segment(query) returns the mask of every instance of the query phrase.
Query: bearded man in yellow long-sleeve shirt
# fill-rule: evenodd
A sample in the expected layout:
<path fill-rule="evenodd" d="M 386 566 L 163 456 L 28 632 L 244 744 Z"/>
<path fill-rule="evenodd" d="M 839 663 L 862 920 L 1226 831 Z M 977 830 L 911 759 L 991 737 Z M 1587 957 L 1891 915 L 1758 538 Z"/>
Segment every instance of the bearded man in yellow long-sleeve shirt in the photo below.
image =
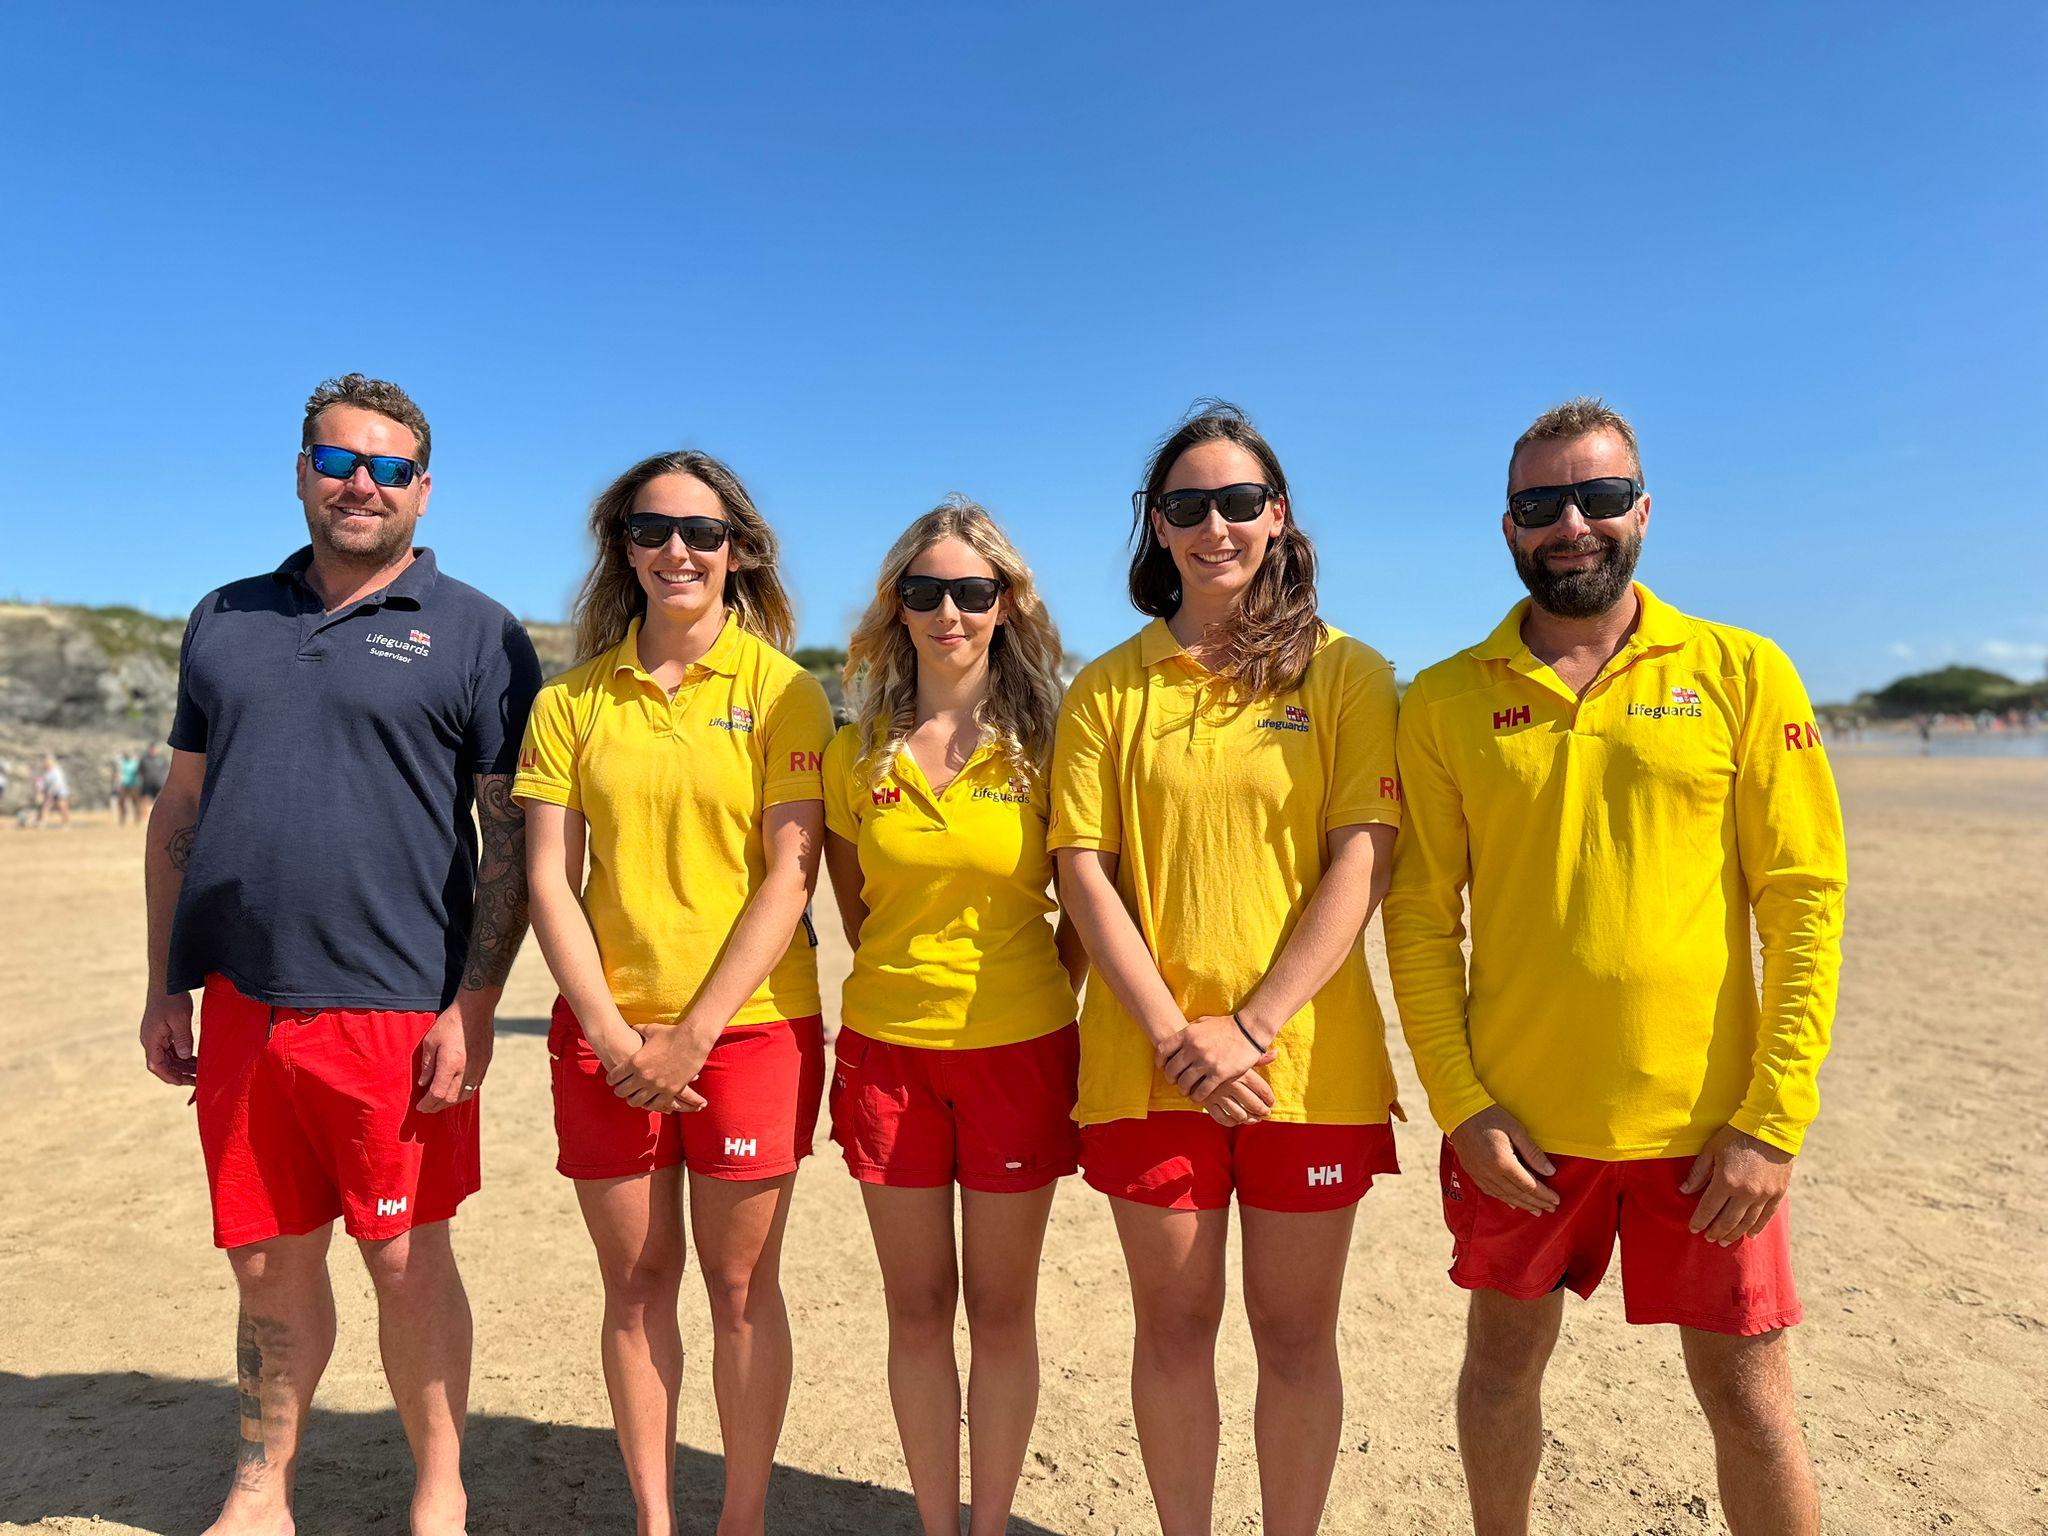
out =
<path fill-rule="evenodd" d="M 1715 1438 L 1722 1502 L 1734 1536 L 1819 1531 L 1816 1487 L 1795 1409 L 1784 1329 L 1798 1321 L 1785 1202 L 1833 1016 L 1846 869 L 1839 802 L 1809 701 L 1785 653 L 1760 636 L 1679 613 L 1632 579 L 1651 511 L 1634 430 L 1601 401 L 1577 399 L 1544 414 L 1512 451 L 1503 535 L 1529 594 L 1484 641 L 1420 673 L 1403 702 L 1397 738 L 1405 817 L 1385 919 L 1390 968 L 1404 1028 L 1435 1117 L 1443 1128 L 1442 1197 L 1455 1244 L 1451 1279 L 1472 1292 L 1457 1408 L 1468 1486 L 1479 1536 L 1526 1532 L 1541 1449 L 1540 1381 L 1557 1336 L 1565 1287 L 1589 1296 L 1620 1242 L 1625 1309 L 1631 1322 L 1678 1324 L 1688 1371 Z M 1752 968 L 1752 919 L 1763 956 L 1760 987 Z M 1470 896 L 1470 968 L 1461 947 Z"/>

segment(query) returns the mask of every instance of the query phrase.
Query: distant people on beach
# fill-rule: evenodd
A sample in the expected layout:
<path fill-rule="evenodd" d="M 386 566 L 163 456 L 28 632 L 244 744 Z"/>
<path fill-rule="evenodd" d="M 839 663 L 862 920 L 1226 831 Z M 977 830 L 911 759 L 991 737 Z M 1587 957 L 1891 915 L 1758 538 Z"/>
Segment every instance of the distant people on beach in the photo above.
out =
<path fill-rule="evenodd" d="M 133 818 L 139 822 L 142 814 L 139 785 L 140 757 L 136 750 L 130 749 L 119 754 L 114 761 L 113 798 L 118 824 L 125 825 Z"/>
<path fill-rule="evenodd" d="M 67 830 L 71 824 L 71 789 L 65 771 L 55 754 L 45 754 L 43 770 L 37 781 L 37 806 L 34 820 L 37 825 L 47 827 L 53 814 L 57 819 L 57 825 Z"/>
<path fill-rule="evenodd" d="M 138 813 L 142 814 L 153 808 L 157 798 L 163 791 L 167 777 L 169 764 L 163 748 L 152 743 L 140 756 L 137 777 Z"/>

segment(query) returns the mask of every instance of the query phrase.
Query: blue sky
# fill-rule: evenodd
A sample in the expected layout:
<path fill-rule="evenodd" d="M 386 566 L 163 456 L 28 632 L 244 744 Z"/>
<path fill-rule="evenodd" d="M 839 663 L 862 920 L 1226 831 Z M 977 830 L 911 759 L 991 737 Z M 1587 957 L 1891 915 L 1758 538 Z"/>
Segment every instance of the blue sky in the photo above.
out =
<path fill-rule="evenodd" d="M 304 536 L 290 484 L 302 399 L 320 377 L 356 368 L 403 382 L 434 423 L 435 500 L 423 534 L 447 567 L 531 617 L 561 617 L 586 561 L 581 519 L 594 491 L 644 453 L 698 445 L 735 465 L 783 537 L 807 643 L 841 639 L 894 533 L 948 490 L 994 508 L 1035 567 L 1072 648 L 1092 655 L 1137 627 L 1121 591 L 1129 496 L 1149 446 L 1202 393 L 1243 403 L 1279 449 L 1323 561 L 1324 613 L 1412 671 L 1482 636 L 1520 591 L 1496 531 L 1507 447 L 1532 415 L 1569 393 L 1604 393 L 1639 425 L 1655 512 L 1641 574 L 1671 602 L 1781 639 L 1823 698 L 1952 658 L 2034 675 L 2048 662 L 2047 484 L 2048 12 L 2030 5 L 1400 7 L 1175 5 L 340 7 L 8 7 L 0 17 L 0 594 L 184 611 L 209 585 L 270 566 Z"/>

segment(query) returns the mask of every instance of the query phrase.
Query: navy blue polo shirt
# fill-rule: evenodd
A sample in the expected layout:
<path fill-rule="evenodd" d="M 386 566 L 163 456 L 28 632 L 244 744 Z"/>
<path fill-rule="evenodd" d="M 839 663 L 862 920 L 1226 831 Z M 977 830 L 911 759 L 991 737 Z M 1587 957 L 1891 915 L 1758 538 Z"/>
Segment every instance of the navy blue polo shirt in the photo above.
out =
<path fill-rule="evenodd" d="M 167 984 L 186 992 L 217 971 L 255 1000 L 280 1006 L 439 1011 L 453 999 L 464 968 L 472 918 L 477 848 L 472 813 L 475 774 L 511 774 L 541 673 L 530 639 L 512 614 L 477 590 L 441 574 L 425 548 L 387 587 L 330 613 L 304 579 L 313 555 L 307 546 L 273 572 L 218 588 L 195 607 L 184 635 L 172 748 L 207 755 L 199 818 L 171 933 Z"/>

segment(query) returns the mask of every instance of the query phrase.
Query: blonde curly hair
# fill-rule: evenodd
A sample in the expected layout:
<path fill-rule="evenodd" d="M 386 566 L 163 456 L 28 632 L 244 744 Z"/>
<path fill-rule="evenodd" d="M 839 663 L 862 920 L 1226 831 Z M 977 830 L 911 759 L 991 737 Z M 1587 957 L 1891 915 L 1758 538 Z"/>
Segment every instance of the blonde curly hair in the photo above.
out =
<path fill-rule="evenodd" d="M 984 743 L 994 743 L 1017 775 L 1030 783 L 1042 777 L 1049 763 L 1062 689 L 1059 672 L 1062 650 L 1057 630 L 1037 592 L 1028 565 L 985 508 L 956 493 L 913 522 L 890 548 L 881 566 L 874 597 L 850 640 L 843 676 L 865 748 L 858 762 L 870 788 L 879 788 L 915 725 L 917 655 L 902 619 L 897 585 L 919 556 L 943 539 L 959 539 L 987 561 L 1005 584 L 1006 618 L 990 640 L 988 690 L 974 713 Z"/>

